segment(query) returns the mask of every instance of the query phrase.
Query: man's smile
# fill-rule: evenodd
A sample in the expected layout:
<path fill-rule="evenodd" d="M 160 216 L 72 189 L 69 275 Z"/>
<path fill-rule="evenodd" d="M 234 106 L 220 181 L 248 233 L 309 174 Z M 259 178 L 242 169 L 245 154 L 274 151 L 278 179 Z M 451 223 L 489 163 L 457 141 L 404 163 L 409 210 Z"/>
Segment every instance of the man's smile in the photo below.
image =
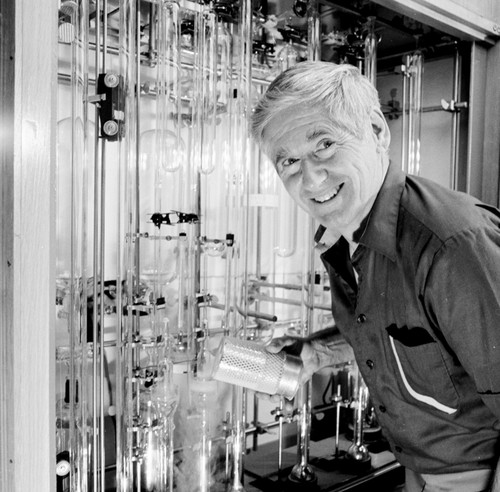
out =
<path fill-rule="evenodd" d="M 324 203 L 328 201 L 333 199 L 338 194 L 342 187 L 343 187 L 344 183 L 342 183 L 333 190 L 323 195 L 318 197 L 312 198 L 312 202 L 313 201 L 317 203 Z"/>

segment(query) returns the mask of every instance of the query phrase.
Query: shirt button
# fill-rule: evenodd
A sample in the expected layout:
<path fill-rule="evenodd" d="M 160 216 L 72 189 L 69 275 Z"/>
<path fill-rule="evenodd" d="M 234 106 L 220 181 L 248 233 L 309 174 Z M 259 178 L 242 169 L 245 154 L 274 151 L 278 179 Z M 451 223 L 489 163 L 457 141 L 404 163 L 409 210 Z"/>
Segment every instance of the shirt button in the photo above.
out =
<path fill-rule="evenodd" d="M 371 370 L 374 366 L 374 364 L 373 360 L 369 359 L 367 361 L 366 359 L 366 364 Z"/>
<path fill-rule="evenodd" d="M 380 412 L 385 413 L 387 410 L 385 406 L 384 405 L 380 405 L 379 408 Z"/>
<path fill-rule="evenodd" d="M 364 314 L 360 314 L 357 318 L 357 323 L 362 324 L 360 323 L 364 323 L 366 320 L 366 315 Z"/>

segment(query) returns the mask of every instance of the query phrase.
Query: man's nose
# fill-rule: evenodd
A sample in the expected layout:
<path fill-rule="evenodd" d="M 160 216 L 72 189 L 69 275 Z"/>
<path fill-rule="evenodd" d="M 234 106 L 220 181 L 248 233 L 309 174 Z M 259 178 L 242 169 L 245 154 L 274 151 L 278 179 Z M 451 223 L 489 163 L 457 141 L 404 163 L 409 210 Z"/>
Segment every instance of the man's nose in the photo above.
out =
<path fill-rule="evenodd" d="M 314 189 L 321 185 L 327 177 L 327 172 L 324 166 L 324 164 L 313 158 L 307 157 L 302 160 L 302 180 L 304 188 L 309 189 Z"/>

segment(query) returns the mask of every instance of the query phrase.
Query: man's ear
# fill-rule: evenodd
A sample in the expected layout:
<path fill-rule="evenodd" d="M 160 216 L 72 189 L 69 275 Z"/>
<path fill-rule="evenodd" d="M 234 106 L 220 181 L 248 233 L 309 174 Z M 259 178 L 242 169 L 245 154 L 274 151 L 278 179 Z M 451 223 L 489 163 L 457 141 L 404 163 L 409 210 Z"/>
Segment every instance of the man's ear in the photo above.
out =
<path fill-rule="evenodd" d="M 389 128 L 386 120 L 380 108 L 374 108 L 370 115 L 371 124 L 373 132 L 377 141 L 377 145 L 386 153 L 389 149 L 391 137 Z"/>

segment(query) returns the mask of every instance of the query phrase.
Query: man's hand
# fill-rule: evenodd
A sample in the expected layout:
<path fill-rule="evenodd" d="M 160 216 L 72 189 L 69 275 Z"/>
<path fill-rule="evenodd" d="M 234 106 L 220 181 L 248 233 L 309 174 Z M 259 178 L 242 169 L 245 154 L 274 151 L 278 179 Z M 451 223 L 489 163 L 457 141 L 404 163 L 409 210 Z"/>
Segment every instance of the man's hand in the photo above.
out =
<path fill-rule="evenodd" d="M 277 353 L 283 350 L 289 354 L 298 356 L 301 358 L 303 365 L 303 369 L 300 383 L 303 384 L 309 380 L 315 372 L 321 369 L 320 362 L 318 355 L 310 340 L 299 337 L 291 336 L 285 336 L 273 339 L 266 347 L 267 350 L 272 353 Z"/>
<path fill-rule="evenodd" d="M 271 353 L 277 353 L 283 350 L 293 355 L 299 356 L 302 360 L 303 366 L 300 383 L 304 384 L 311 378 L 314 373 L 321 369 L 335 364 L 348 362 L 354 359 L 352 348 L 347 344 L 339 334 L 338 330 L 334 327 L 317 332 L 306 338 L 289 335 L 273 339 L 265 348 Z M 281 400 L 279 395 L 266 395 L 258 393 L 258 397 L 277 403 Z"/>

